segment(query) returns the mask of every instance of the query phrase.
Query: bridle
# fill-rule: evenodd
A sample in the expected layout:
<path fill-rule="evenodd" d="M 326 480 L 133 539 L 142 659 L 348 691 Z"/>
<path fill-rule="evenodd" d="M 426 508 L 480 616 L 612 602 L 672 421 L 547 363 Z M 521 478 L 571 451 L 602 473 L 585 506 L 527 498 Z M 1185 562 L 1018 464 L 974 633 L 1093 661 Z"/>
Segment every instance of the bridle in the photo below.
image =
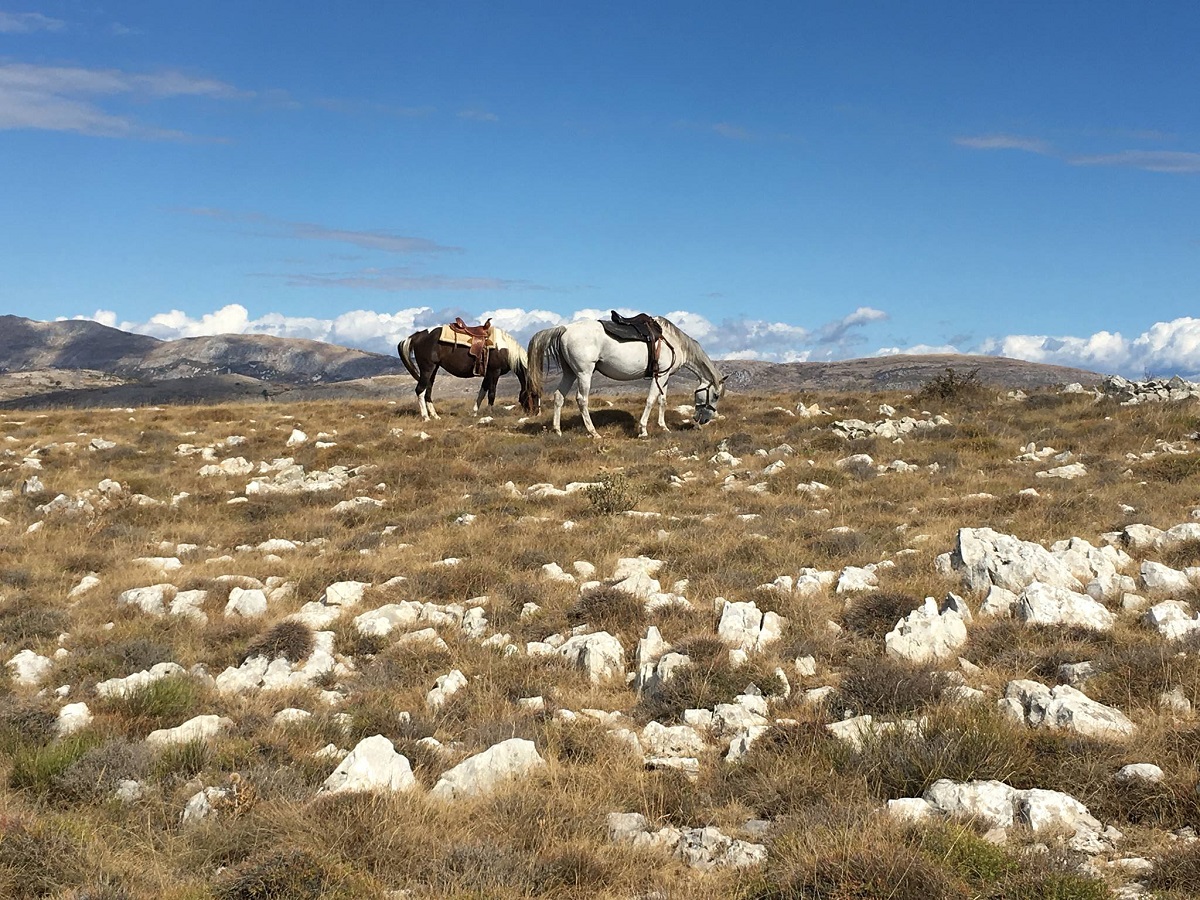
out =
<path fill-rule="evenodd" d="M 716 407 L 714 397 L 714 391 L 715 385 L 708 384 L 698 388 L 694 393 L 694 404 L 697 414 L 702 410 L 706 410 L 712 418 L 716 416 Z"/>

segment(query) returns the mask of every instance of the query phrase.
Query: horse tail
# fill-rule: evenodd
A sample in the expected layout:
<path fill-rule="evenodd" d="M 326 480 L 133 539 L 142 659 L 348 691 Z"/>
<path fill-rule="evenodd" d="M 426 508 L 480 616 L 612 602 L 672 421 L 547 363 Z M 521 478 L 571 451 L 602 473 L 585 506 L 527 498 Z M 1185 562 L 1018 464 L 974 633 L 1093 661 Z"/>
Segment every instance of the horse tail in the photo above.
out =
<path fill-rule="evenodd" d="M 560 325 L 536 333 L 531 340 L 528 349 L 528 366 L 527 389 L 531 406 L 535 408 L 540 401 L 544 386 L 544 371 L 546 360 L 561 360 L 561 344 L 566 328 Z"/>
<path fill-rule="evenodd" d="M 422 332 L 417 332 L 407 337 L 398 344 L 397 350 L 400 358 L 405 367 L 416 381 L 420 383 L 420 374 L 412 358 L 411 345 L 414 337 Z"/>

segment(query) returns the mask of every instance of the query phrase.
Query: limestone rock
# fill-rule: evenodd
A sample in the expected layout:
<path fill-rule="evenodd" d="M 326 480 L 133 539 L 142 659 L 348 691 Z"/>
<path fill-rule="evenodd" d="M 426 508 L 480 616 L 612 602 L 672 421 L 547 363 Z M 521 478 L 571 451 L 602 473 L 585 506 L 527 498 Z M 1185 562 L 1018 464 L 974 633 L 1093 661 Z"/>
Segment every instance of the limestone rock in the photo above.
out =
<path fill-rule="evenodd" d="M 145 739 L 146 744 L 153 748 L 161 748 L 172 745 L 189 743 L 193 741 L 208 741 L 234 724 L 231 719 L 210 714 L 197 716 L 174 728 L 154 730 Z"/>
<path fill-rule="evenodd" d="M 957 650 L 967 642 L 967 629 L 962 615 L 955 604 L 948 599 L 940 607 L 932 597 L 928 597 L 922 606 L 899 621 L 895 629 L 885 636 L 886 653 L 890 656 L 920 665 L 937 662 L 957 656 Z"/>
<path fill-rule="evenodd" d="M 1017 616 L 1029 625 L 1063 625 L 1083 627 L 1098 631 L 1111 631 L 1115 618 L 1112 613 L 1090 596 L 1071 589 L 1043 583 L 1035 580 L 1021 593 L 1017 607 Z"/>
<path fill-rule="evenodd" d="M 469 758 L 444 773 L 431 791 L 432 796 L 449 800 L 488 792 L 507 779 L 527 774 L 546 764 L 545 760 L 541 757 L 532 741 L 519 738 L 511 738 Z"/>
<path fill-rule="evenodd" d="M 600 632 L 584 635 L 577 635 L 567 640 L 559 649 L 559 653 L 573 666 L 585 672 L 591 682 L 596 683 L 618 676 L 624 678 L 624 649 L 619 640 L 607 632 Z"/>
<path fill-rule="evenodd" d="M 407 758 L 396 751 L 389 738 L 377 734 L 360 741 L 341 762 L 323 784 L 319 792 L 328 794 L 377 791 L 396 792 L 415 789 L 418 785 Z"/>

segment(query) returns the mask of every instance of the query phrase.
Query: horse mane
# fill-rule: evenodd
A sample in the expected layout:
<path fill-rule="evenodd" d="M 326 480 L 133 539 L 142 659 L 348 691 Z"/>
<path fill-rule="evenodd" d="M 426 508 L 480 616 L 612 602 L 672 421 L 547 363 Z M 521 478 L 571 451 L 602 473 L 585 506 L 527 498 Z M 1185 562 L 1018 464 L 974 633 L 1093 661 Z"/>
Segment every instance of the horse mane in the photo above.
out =
<path fill-rule="evenodd" d="M 525 347 L 512 335 L 500 328 L 493 326 L 493 338 L 497 349 L 507 349 L 512 369 L 520 375 L 524 375 L 529 369 L 527 354 Z"/>
<path fill-rule="evenodd" d="M 721 374 L 700 344 L 665 317 L 654 317 L 662 328 L 667 341 L 683 355 L 683 365 L 695 373 L 702 382 L 706 379 L 715 384 L 720 382 Z"/>

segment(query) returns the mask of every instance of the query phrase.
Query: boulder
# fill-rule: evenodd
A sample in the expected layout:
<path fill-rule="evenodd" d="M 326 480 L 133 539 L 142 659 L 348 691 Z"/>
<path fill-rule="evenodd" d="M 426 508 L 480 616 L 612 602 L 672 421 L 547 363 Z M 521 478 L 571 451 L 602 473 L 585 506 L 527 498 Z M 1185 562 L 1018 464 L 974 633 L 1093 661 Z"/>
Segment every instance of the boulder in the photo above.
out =
<path fill-rule="evenodd" d="M 1039 544 L 1023 541 L 1013 536 L 1000 533 L 988 528 L 961 528 L 958 533 L 956 545 L 942 565 L 942 569 L 960 574 L 967 590 L 982 592 L 995 585 L 1018 594 L 1035 581 L 1073 591 L 1081 590 L 1083 586 L 1066 565 Z"/>
<path fill-rule="evenodd" d="M 899 621 L 895 629 L 885 636 L 886 655 L 921 665 L 938 662 L 957 656 L 957 650 L 967 642 L 967 631 L 964 619 L 957 604 L 950 600 L 951 596 L 941 606 L 931 597 L 927 598 L 922 606 Z"/>
<path fill-rule="evenodd" d="M 619 640 L 607 632 L 600 632 L 591 634 L 575 636 L 569 639 L 557 651 L 574 667 L 585 672 L 591 682 L 596 683 L 618 676 L 624 678 L 624 649 Z"/>
<path fill-rule="evenodd" d="M 1034 581 L 1021 594 L 1016 609 L 1018 617 L 1029 625 L 1062 626 L 1062 625 L 1083 627 L 1098 631 L 1110 631 L 1116 618 L 1112 613 L 1090 596 L 1071 589 Z"/>
<path fill-rule="evenodd" d="M 163 748 L 171 745 L 210 740 L 234 724 L 231 719 L 210 714 L 197 716 L 174 728 L 154 730 L 145 739 L 146 744 L 153 748 Z"/>
<path fill-rule="evenodd" d="M 418 785 L 408 759 L 396 751 L 389 738 L 377 734 L 360 741 L 341 762 L 323 784 L 319 792 L 325 794 L 378 791 L 383 792 L 396 792 L 414 790 Z"/>
<path fill-rule="evenodd" d="M 486 793 L 504 781 L 533 771 L 546 764 L 532 741 L 519 738 L 511 738 L 469 758 L 444 773 L 431 791 L 432 796 L 449 800 Z"/>

